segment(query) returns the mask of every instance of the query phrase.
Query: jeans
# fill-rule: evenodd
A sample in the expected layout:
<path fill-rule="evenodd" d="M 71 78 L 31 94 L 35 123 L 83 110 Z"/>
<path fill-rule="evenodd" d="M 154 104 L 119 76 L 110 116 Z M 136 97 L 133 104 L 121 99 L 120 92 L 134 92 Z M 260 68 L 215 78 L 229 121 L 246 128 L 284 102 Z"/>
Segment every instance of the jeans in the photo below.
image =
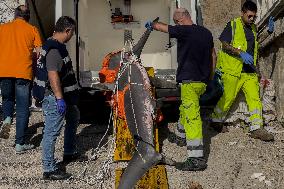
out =
<path fill-rule="evenodd" d="M 25 142 L 25 137 L 28 126 L 29 120 L 29 106 L 30 90 L 31 80 L 12 78 L 1 78 L 1 85 L 2 103 L 3 113 L 3 117 L 5 120 L 8 116 L 12 118 L 13 114 L 15 101 L 16 101 L 16 139 L 15 143 L 18 144 L 23 145 Z"/>
<path fill-rule="evenodd" d="M 42 154 L 43 168 L 44 172 L 51 172 L 56 170 L 56 162 L 54 157 L 55 149 L 55 145 L 57 138 L 59 135 L 64 123 L 64 117 L 66 121 L 64 135 L 64 155 L 70 155 L 76 153 L 76 143 L 75 143 L 77 127 L 79 125 L 80 113 L 78 107 L 75 105 L 68 105 L 67 103 L 67 108 L 65 116 L 58 113 L 56 101 L 55 97 L 53 95 L 49 95 L 44 98 L 42 106 L 44 115 L 45 123 L 42 142 Z"/>

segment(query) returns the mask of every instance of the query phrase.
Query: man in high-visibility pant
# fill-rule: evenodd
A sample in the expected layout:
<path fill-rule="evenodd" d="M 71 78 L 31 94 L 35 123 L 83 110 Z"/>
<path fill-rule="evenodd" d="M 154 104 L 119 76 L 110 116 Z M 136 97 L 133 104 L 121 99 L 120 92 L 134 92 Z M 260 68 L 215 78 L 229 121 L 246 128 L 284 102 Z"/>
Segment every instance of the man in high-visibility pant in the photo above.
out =
<path fill-rule="evenodd" d="M 187 146 L 187 153 L 188 157 L 185 162 L 179 162 L 176 164 L 176 168 L 184 171 L 198 171 L 206 169 L 207 165 L 203 153 L 203 146 L 202 123 L 200 113 L 199 99 L 206 89 L 206 85 L 209 81 L 210 75 L 215 67 L 215 59 L 216 57 L 214 48 L 213 37 L 210 31 L 204 27 L 193 24 L 189 12 L 183 8 L 179 8 L 174 12 L 173 19 L 176 25 L 173 26 L 158 22 L 153 23 L 149 22 L 145 25 L 149 29 L 153 29 L 164 32 L 169 33 L 170 37 L 177 39 L 177 56 L 178 66 L 176 79 L 179 84 L 181 84 L 181 97 L 182 103 L 180 107 L 180 122 L 178 130 L 180 131 L 180 138 Z"/>
<path fill-rule="evenodd" d="M 222 48 L 218 55 L 217 69 L 219 69 L 222 73 L 222 79 L 224 86 L 224 91 L 223 95 L 217 104 L 212 115 L 212 127 L 224 132 L 228 130 L 223 123 L 226 116 L 240 89 L 244 92 L 250 115 L 248 121 L 250 124 L 250 137 L 266 141 L 272 141 L 275 137 L 264 129 L 263 129 L 262 106 L 259 95 L 259 83 L 255 68 L 258 55 L 258 47 L 256 27 L 254 23 L 256 17 L 257 7 L 255 3 L 251 1 L 246 1 L 242 7 L 242 16 L 229 22 L 219 38 L 222 43 Z M 273 18 L 270 18 L 268 26 L 268 32 L 272 33 L 274 29 L 274 23 Z"/>

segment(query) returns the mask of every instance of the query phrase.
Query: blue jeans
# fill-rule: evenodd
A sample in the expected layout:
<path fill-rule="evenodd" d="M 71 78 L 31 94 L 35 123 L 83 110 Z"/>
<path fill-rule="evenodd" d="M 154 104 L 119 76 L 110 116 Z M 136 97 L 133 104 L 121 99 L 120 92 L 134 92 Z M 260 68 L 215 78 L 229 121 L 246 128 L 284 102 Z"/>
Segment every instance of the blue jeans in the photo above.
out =
<path fill-rule="evenodd" d="M 75 105 L 67 105 L 67 108 L 65 116 L 58 113 L 56 101 L 55 97 L 53 95 L 49 95 L 44 98 L 42 106 L 44 115 L 45 123 L 43 134 L 42 145 L 42 154 L 43 168 L 44 172 L 51 172 L 57 170 L 56 163 L 54 156 L 55 150 L 55 145 L 57 138 L 59 135 L 64 123 L 64 117 L 66 121 L 64 136 L 64 155 L 70 155 L 76 153 L 76 143 L 75 143 L 77 127 L 79 125 L 80 113 L 78 107 Z"/>
<path fill-rule="evenodd" d="M 3 116 L 4 120 L 8 116 L 12 118 L 13 117 L 14 105 L 16 100 L 16 139 L 15 143 L 21 145 L 25 143 L 25 137 L 28 126 L 29 120 L 29 110 L 30 90 L 31 80 L 12 78 L 1 78 L 1 88 L 2 100 Z"/>

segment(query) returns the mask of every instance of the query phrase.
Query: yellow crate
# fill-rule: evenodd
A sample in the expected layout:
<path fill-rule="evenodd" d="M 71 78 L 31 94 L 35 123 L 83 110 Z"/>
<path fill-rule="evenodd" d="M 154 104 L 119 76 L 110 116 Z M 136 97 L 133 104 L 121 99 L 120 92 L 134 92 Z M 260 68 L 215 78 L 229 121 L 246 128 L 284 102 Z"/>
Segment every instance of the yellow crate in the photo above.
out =
<path fill-rule="evenodd" d="M 114 127 L 116 135 L 116 146 L 114 154 L 114 161 L 128 161 L 131 159 L 135 149 L 134 142 L 132 138 L 132 136 L 127 126 L 126 120 L 115 115 L 114 116 Z M 155 147 L 158 152 L 159 152 L 158 130 L 155 126 L 154 129 L 154 133 Z M 154 68 L 152 67 L 147 67 L 146 69 L 149 76 L 150 77 L 154 77 Z M 154 93 L 154 88 L 152 88 L 152 92 Z"/>
<path fill-rule="evenodd" d="M 114 127 L 116 134 L 116 146 L 114 154 L 114 161 L 129 161 L 132 157 L 135 150 L 134 142 L 131 134 L 128 128 L 126 120 L 115 115 L 114 116 Z M 148 170 L 146 174 L 139 180 L 135 188 L 138 189 L 169 189 L 165 166 L 161 165 L 157 165 Z M 121 176 L 124 170 L 122 168 L 118 168 L 115 172 L 115 188 L 118 188 Z M 155 124 L 153 128 L 154 132 L 154 138 L 156 151 L 160 151 L 158 135 L 158 129 Z M 154 70 L 151 66 L 151 68 L 146 68 L 148 73 L 149 77 L 154 77 Z M 152 91 L 152 95 L 155 96 L 155 90 L 153 86 Z"/>
<path fill-rule="evenodd" d="M 115 144 L 116 146 L 114 154 L 114 161 L 128 161 L 131 159 L 135 149 L 134 142 L 132 138 L 132 136 L 128 128 L 125 120 L 121 118 L 117 117 L 114 125 L 116 132 L 116 139 Z"/>
<path fill-rule="evenodd" d="M 166 171 L 165 166 L 161 165 L 157 165 L 149 170 L 138 182 L 136 185 L 135 189 L 167 189 L 169 188 L 167 179 L 167 175 Z M 119 168 L 115 170 L 115 188 L 118 188 L 121 176 L 123 173 L 123 169 Z"/>
<path fill-rule="evenodd" d="M 116 120 L 114 123 L 114 128 L 116 132 L 116 139 L 115 144 L 116 146 L 114 154 L 114 161 L 128 161 L 131 159 L 135 149 L 134 142 L 131 134 L 128 128 L 125 120 L 121 118 L 118 117 L 114 120 Z M 157 150 L 159 153 L 159 145 L 158 134 L 158 130 L 157 128 L 153 128 L 155 129 L 154 136 L 156 152 Z"/>

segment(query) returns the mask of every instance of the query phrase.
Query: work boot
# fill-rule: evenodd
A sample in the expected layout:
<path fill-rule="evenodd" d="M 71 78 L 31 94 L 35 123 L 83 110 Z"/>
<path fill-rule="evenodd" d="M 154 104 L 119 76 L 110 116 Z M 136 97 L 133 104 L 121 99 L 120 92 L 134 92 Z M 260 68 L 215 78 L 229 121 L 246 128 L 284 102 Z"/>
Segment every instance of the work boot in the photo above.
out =
<path fill-rule="evenodd" d="M 16 154 L 21 154 L 26 152 L 27 151 L 35 148 L 35 146 L 31 144 L 27 144 L 19 145 L 21 144 L 16 144 L 15 148 L 16 152 Z"/>
<path fill-rule="evenodd" d="M 1 127 L 0 128 L 0 138 L 8 139 L 9 137 L 9 135 L 11 127 L 12 121 L 11 117 L 7 117 L 3 122 Z"/>
<path fill-rule="evenodd" d="M 218 122 L 211 122 L 210 124 L 210 128 L 211 126 L 216 132 L 220 133 L 224 133 L 229 132 L 229 131 L 228 127 L 226 123 Z"/>
<path fill-rule="evenodd" d="M 172 143 L 176 143 L 178 146 L 182 147 L 187 145 L 186 140 L 186 138 L 183 138 L 178 136 L 174 133 L 173 132 L 169 132 L 168 139 L 168 141 Z"/>
<path fill-rule="evenodd" d="M 71 162 L 78 161 L 80 162 L 88 160 L 88 157 L 77 152 L 73 153 L 75 154 L 65 155 L 63 155 L 63 163 L 66 164 L 70 163 Z"/>
<path fill-rule="evenodd" d="M 51 172 L 44 172 L 43 175 L 43 179 L 46 180 L 64 180 L 69 179 L 72 175 L 69 173 L 67 173 L 59 169 L 56 170 Z"/>
<path fill-rule="evenodd" d="M 259 139 L 263 141 L 274 141 L 274 136 L 266 130 L 264 128 L 260 128 L 256 130 L 250 132 L 250 137 L 255 139 Z"/>
<path fill-rule="evenodd" d="M 203 158 L 190 157 L 184 162 L 177 162 L 175 166 L 177 170 L 178 169 L 184 171 L 201 171 L 206 169 L 207 168 L 207 164 L 205 159 Z"/>

